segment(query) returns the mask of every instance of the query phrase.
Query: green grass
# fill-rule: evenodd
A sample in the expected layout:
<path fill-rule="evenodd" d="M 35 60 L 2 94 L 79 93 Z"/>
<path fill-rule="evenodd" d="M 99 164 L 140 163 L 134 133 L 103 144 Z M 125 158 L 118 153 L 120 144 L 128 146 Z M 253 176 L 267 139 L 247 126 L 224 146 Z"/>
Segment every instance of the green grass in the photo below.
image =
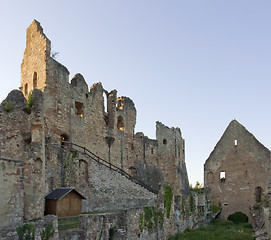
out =
<path fill-rule="evenodd" d="M 67 218 L 59 218 L 58 221 L 58 229 L 59 231 L 64 230 L 72 229 L 77 228 L 79 228 L 79 217 L 71 217 Z"/>
<path fill-rule="evenodd" d="M 114 213 L 114 211 L 90 211 L 88 212 L 82 212 L 82 214 L 101 214 L 110 213 Z"/>
<path fill-rule="evenodd" d="M 206 227 L 200 227 L 199 229 L 195 230 L 188 230 L 184 233 L 180 233 L 178 234 L 174 237 L 169 239 L 170 240 L 251 240 L 256 239 L 252 237 L 253 231 L 252 227 L 249 223 L 245 223 L 235 224 L 231 221 L 219 220 L 215 220 L 214 222 Z"/>

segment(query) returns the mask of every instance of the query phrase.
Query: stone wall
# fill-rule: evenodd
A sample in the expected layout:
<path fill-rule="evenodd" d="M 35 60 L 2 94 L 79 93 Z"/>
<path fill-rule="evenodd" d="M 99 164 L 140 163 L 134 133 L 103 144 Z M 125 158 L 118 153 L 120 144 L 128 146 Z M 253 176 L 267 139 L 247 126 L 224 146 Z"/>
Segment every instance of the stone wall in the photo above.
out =
<path fill-rule="evenodd" d="M 19 228 L 23 229 L 24 226 L 30 226 L 34 231 L 35 240 L 39 240 L 42 239 L 42 236 L 46 231 L 48 235 L 48 232 L 52 233 L 52 237 L 50 237 L 50 240 L 57 240 L 62 238 L 59 238 L 58 225 L 58 220 L 56 216 L 52 215 L 48 215 L 43 218 L 39 219 L 35 219 L 34 221 L 27 222 L 23 224 L 18 224 L 8 227 L 1 229 L 0 234 L 0 239 L 3 240 L 19 240 L 19 237 L 18 232 Z"/>
<path fill-rule="evenodd" d="M 36 87 L 44 92 L 44 102 L 43 106 L 44 116 L 44 135 L 52 139 L 63 139 L 86 147 L 100 157 L 107 160 L 140 179 L 145 181 L 154 188 L 158 189 L 158 182 L 168 181 L 173 187 L 175 195 L 180 195 L 181 191 L 186 191 L 188 187 L 188 181 L 185 164 L 184 147 L 184 142 L 179 128 L 169 128 L 157 121 L 156 140 L 149 139 L 141 133 L 133 134 L 136 122 L 136 110 L 133 101 L 127 97 L 117 97 L 117 90 L 108 91 L 104 89 L 101 83 L 95 83 L 89 88 L 85 80 L 81 74 L 76 74 L 69 84 L 69 71 L 50 56 L 51 42 L 44 34 L 39 22 L 34 21 L 27 30 L 27 43 L 22 66 L 22 89 L 27 84 L 29 92 Z M 59 163 L 58 155 L 46 151 L 46 191 L 64 184 L 59 176 L 64 172 Z M 37 75 L 37 85 L 33 84 Z"/>
<path fill-rule="evenodd" d="M 17 90 L 13 90 L 1 104 L 0 111 L 0 132 L 1 152 L 1 156 L 8 159 L 20 159 L 23 163 L 23 168 L 24 176 L 23 174 L 24 202 L 24 216 L 26 219 L 42 217 L 44 213 L 44 181 L 45 177 L 44 172 L 44 166 L 45 162 L 44 157 L 44 142 L 42 110 L 43 99 L 41 91 L 36 89 L 32 94 L 31 107 L 27 108 L 27 102 L 22 93 Z"/>
<path fill-rule="evenodd" d="M 179 198 L 189 195 L 189 186 L 185 163 L 184 139 L 179 128 L 170 128 L 159 122 L 156 123 L 156 139 L 150 139 L 142 133 L 134 133 L 137 112 L 133 101 L 128 97 L 118 95 L 116 90 L 108 91 L 104 89 L 101 83 L 93 83 L 90 88 L 81 74 L 76 74 L 69 83 L 69 72 L 67 68 L 55 60 L 51 55 L 51 43 L 44 33 L 42 27 L 36 20 L 27 29 L 27 41 L 21 68 L 21 91 L 13 90 L 2 103 L 0 109 L 0 129 L 1 157 L 21 160 L 23 164 L 22 170 L 17 173 L 23 173 L 22 179 L 24 196 L 23 210 L 19 207 L 17 214 L 27 220 L 44 217 L 44 196 L 58 187 L 74 187 L 87 198 L 83 205 L 84 211 L 126 209 L 147 207 L 154 207 L 157 196 L 126 178 L 115 172 L 91 160 L 70 145 L 70 141 L 90 150 L 93 154 L 127 172 L 133 177 L 157 190 L 166 182 L 172 187 L 173 195 Z M 173 212 L 173 207 L 169 216 L 165 221 L 166 231 L 163 236 L 168 236 L 171 231 L 175 231 Z M 128 210 L 126 219 L 133 222 L 133 217 Z M 138 230 L 133 229 L 131 236 L 136 236 Z M 19 180 L 11 178 L 10 186 Z M 136 210 L 135 215 L 140 218 L 140 214 Z M 10 171 L 16 170 L 17 164 Z"/>
<path fill-rule="evenodd" d="M 1 206 L 0 211 L 1 221 L 0 232 L 2 227 L 5 227 L 11 225 L 18 224 L 23 222 L 24 202 L 24 186 L 23 179 L 24 175 L 23 170 L 23 162 L 18 160 L 11 160 L 0 158 L 0 198 Z"/>
<path fill-rule="evenodd" d="M 250 207 L 259 201 L 261 197 L 269 192 L 268 186 L 270 173 L 269 174 L 270 162 L 270 151 L 266 148 L 250 133 L 239 123 L 235 120 L 231 122 L 210 156 L 205 163 L 204 168 L 204 178 L 205 188 L 209 189 L 209 195 L 214 204 L 222 206 L 221 218 L 227 219 L 229 215 L 238 212 L 242 212 L 247 215 L 252 223 L 255 221 L 250 212 Z"/>

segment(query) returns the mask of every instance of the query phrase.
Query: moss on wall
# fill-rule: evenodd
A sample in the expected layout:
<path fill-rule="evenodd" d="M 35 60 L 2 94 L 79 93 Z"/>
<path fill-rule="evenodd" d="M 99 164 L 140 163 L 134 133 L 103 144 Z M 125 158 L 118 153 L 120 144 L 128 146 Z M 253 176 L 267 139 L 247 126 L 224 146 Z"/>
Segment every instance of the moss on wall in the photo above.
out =
<path fill-rule="evenodd" d="M 167 218 L 169 218 L 170 214 L 171 207 L 173 198 L 173 191 L 170 185 L 166 184 L 164 187 L 164 207 L 166 214 Z"/>
<path fill-rule="evenodd" d="M 195 208 L 195 206 L 193 194 L 190 194 L 190 211 L 191 213 L 194 212 Z"/>
<path fill-rule="evenodd" d="M 156 211 L 154 207 L 152 206 L 148 207 L 144 207 L 144 212 L 140 214 L 139 221 L 139 228 L 141 232 L 145 229 L 151 232 L 159 227 L 162 227 L 163 225 L 163 221 L 164 215 L 162 211 Z"/>

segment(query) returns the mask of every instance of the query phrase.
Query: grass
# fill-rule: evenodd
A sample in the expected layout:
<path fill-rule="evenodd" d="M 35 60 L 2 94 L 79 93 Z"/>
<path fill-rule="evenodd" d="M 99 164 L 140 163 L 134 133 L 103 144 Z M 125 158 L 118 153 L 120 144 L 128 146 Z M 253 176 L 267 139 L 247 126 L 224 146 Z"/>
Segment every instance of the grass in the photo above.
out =
<path fill-rule="evenodd" d="M 79 228 L 79 217 L 71 217 L 67 218 L 59 218 L 58 221 L 58 229 L 59 231 L 64 230 Z"/>
<path fill-rule="evenodd" d="M 82 212 L 82 214 L 100 214 L 109 213 L 113 213 L 113 211 L 90 211 L 88 212 Z"/>
<path fill-rule="evenodd" d="M 206 227 L 200 227 L 199 229 L 195 230 L 186 230 L 185 233 L 178 233 L 175 237 L 168 239 L 171 240 L 251 240 L 256 239 L 252 237 L 253 231 L 252 226 L 248 223 L 242 223 L 236 224 L 231 221 L 219 220 L 214 220 L 214 222 Z"/>

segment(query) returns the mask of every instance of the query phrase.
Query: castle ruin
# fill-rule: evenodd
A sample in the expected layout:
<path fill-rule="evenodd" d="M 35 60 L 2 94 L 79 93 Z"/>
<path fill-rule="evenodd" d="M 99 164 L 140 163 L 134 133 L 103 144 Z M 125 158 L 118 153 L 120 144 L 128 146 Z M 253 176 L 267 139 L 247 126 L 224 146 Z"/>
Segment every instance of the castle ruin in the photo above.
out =
<path fill-rule="evenodd" d="M 180 128 L 169 128 L 160 122 L 156 122 L 156 139 L 150 139 L 142 133 L 135 133 L 136 111 L 133 101 L 127 97 L 119 97 L 116 90 L 108 91 L 104 89 L 101 83 L 95 83 L 89 88 L 82 74 L 76 74 L 69 82 L 69 72 L 67 68 L 55 60 L 51 55 L 51 43 L 44 33 L 40 23 L 34 20 L 27 30 L 26 35 L 26 46 L 21 67 L 21 83 L 20 90 L 12 90 L 1 104 L 0 113 L 1 162 L 0 175 L 1 188 L 0 200 L 2 205 L 0 210 L 1 228 L 19 224 L 32 219 L 39 219 L 44 217 L 45 207 L 44 197 L 58 187 L 73 187 L 84 196 L 82 212 L 101 211 L 113 211 L 117 209 L 133 209 L 148 206 L 158 206 L 159 192 L 163 184 L 167 184 L 172 190 L 173 197 L 170 201 L 172 207 L 164 224 L 166 229 L 159 239 L 163 239 L 173 233 L 180 227 L 185 229 L 188 225 L 194 224 L 190 220 L 180 221 L 180 213 L 174 221 L 174 211 L 184 211 L 185 200 L 190 193 L 185 161 L 185 147 Z M 139 239 L 141 234 L 138 227 L 139 214 L 134 214 L 137 218 L 133 232 L 125 239 Z M 160 204 L 163 208 L 164 201 L 160 199 Z M 205 200 L 198 201 L 203 206 Z M 152 239 L 157 239 L 156 234 Z M 147 239 L 142 235 L 142 239 Z"/>
<path fill-rule="evenodd" d="M 32 221 L 36 227 L 39 237 L 48 222 L 57 230 L 58 226 L 58 217 L 46 216 L 45 197 L 56 189 L 63 188 L 74 189 L 83 196 L 79 228 L 73 232 L 55 231 L 53 239 L 109 239 L 110 230 L 115 232 L 115 239 L 165 239 L 177 232 L 196 227 L 209 221 L 213 214 L 210 210 L 210 204 L 218 205 L 221 211 L 220 217 L 226 219 L 235 212 L 241 212 L 247 215 L 254 228 L 265 236 L 271 236 L 270 213 L 270 151 L 240 124 L 236 120 L 232 121 L 204 165 L 204 173 L 205 193 L 190 191 L 185 162 L 185 142 L 179 128 L 169 128 L 160 122 L 156 122 L 156 139 L 150 139 L 141 132 L 135 133 L 136 117 L 137 113 L 134 103 L 130 98 L 117 95 L 117 90 L 105 90 L 101 83 L 94 83 L 90 88 L 82 75 L 78 73 L 70 81 L 68 69 L 51 57 L 51 43 L 44 33 L 40 23 L 34 20 L 26 31 L 26 46 L 21 67 L 21 83 L 20 90 L 12 90 L 0 106 L 0 219 L 0 239 L 16 239 L 16 226 Z"/>
<path fill-rule="evenodd" d="M 205 190 L 208 194 L 214 205 L 221 207 L 220 218 L 227 219 L 231 215 L 237 212 L 245 214 L 253 225 L 255 229 L 265 234 L 264 236 L 270 235 L 270 220 L 266 220 L 270 217 L 269 205 L 270 201 L 270 162 L 270 151 L 262 144 L 243 126 L 237 120 L 232 120 L 207 160 L 204 165 L 204 180 Z"/>

